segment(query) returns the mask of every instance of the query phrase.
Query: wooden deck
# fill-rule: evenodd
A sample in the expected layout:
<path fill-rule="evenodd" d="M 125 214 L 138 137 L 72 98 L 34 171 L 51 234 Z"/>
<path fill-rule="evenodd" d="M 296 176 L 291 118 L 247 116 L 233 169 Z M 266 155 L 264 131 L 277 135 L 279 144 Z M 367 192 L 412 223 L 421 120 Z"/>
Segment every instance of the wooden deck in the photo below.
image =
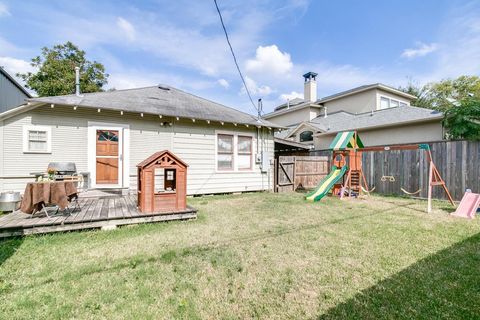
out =
<path fill-rule="evenodd" d="M 118 226 L 132 224 L 148 223 L 177 220 L 193 219 L 196 218 L 197 210 L 190 207 L 183 211 L 148 214 L 142 213 L 138 211 L 136 203 L 136 196 L 129 195 L 127 196 L 114 196 L 86 197 L 80 198 L 79 202 L 81 209 L 73 211 L 70 215 L 61 213 L 47 218 L 44 213 L 32 216 L 19 211 L 5 215 L 0 217 L 0 238 L 31 234 L 58 232 L 76 230 L 98 228 L 114 228 Z M 49 210 L 49 214 L 55 212 L 53 208 Z"/>

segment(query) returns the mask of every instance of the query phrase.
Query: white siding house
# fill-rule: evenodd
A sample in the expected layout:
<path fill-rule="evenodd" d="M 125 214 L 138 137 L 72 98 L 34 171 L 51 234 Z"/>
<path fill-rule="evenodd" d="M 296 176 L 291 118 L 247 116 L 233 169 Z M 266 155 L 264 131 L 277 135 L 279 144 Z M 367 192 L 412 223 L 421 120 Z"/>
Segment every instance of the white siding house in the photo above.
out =
<path fill-rule="evenodd" d="M 23 192 L 26 182 L 33 181 L 32 172 L 44 172 L 49 162 L 75 162 L 78 172 L 90 172 L 92 188 L 120 188 L 135 191 L 137 186 L 137 164 L 155 152 L 167 149 L 173 152 L 188 164 L 187 194 L 201 194 L 267 190 L 272 189 L 273 177 L 269 163 L 274 151 L 273 134 L 276 126 L 265 121 L 258 122 L 254 117 L 226 107 L 204 100 L 182 92 L 169 101 L 166 108 L 155 106 L 141 109 L 145 102 L 140 101 L 133 107 L 128 106 L 135 103 L 136 95 L 152 97 L 152 90 L 128 92 L 129 101 L 123 97 L 122 109 L 113 110 L 113 96 L 126 95 L 120 91 L 84 95 L 101 99 L 106 95 L 111 104 L 105 102 L 83 107 L 80 101 L 74 103 L 54 97 L 47 102 L 43 102 L 46 98 L 31 99 L 30 104 L 0 115 L 0 191 L 14 190 Z M 98 130 L 113 130 L 118 133 L 119 151 L 118 158 L 118 182 L 104 185 L 96 181 L 96 143 Z M 208 107 L 220 108 L 222 119 L 198 117 L 199 113 L 186 118 L 188 109 L 182 100 L 185 96 L 191 99 L 192 107 L 209 112 Z M 227 168 L 219 168 L 218 136 L 222 134 L 232 138 L 232 149 L 227 157 Z M 170 88 L 170 95 L 177 94 L 176 89 Z M 175 100 L 180 107 L 169 104 Z"/>

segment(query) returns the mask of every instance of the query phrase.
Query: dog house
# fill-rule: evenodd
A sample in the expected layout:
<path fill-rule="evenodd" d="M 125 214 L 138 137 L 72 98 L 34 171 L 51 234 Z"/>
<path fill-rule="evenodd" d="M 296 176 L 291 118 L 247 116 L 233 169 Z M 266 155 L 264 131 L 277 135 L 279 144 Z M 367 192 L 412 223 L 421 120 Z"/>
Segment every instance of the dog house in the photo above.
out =
<path fill-rule="evenodd" d="M 186 209 L 186 187 L 187 169 L 188 165 L 171 152 L 166 150 L 155 153 L 137 165 L 138 175 L 138 207 L 140 211 L 146 213 L 180 211 Z"/>

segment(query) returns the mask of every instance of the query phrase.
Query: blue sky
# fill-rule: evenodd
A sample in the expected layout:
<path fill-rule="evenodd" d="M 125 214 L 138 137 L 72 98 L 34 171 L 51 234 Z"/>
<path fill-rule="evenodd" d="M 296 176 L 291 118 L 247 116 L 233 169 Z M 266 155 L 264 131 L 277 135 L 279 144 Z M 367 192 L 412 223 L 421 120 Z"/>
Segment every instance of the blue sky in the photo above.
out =
<path fill-rule="evenodd" d="M 263 98 L 266 113 L 288 98 L 302 96 L 303 90 L 302 74 L 308 71 L 318 72 L 318 92 L 320 97 L 360 85 L 379 82 L 394 86 L 406 85 L 410 79 L 419 84 L 465 74 L 480 74 L 480 1 L 431 0 L 415 1 L 388 1 L 218 0 L 236 53 L 254 99 Z M 165 83 L 212 100 L 252 113 L 254 112 L 244 91 L 226 44 L 213 0 L 192 1 L 39 1 L 0 0 L 0 64 L 12 73 L 31 70 L 28 61 L 39 52 L 41 47 L 50 46 L 70 40 L 86 51 L 89 59 L 102 62 L 110 75 L 108 86 L 120 89 Z"/>

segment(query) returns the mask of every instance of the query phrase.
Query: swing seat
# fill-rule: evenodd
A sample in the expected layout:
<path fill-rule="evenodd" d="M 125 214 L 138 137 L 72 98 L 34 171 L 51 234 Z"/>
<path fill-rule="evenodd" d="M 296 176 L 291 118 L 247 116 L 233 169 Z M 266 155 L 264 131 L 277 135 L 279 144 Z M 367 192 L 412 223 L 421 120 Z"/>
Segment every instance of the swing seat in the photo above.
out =
<path fill-rule="evenodd" d="M 403 187 L 399 188 L 401 189 L 401 191 L 408 195 L 415 195 L 420 193 L 421 191 L 421 189 L 418 189 L 418 190 L 414 192 L 410 192 L 406 191 Z"/>

